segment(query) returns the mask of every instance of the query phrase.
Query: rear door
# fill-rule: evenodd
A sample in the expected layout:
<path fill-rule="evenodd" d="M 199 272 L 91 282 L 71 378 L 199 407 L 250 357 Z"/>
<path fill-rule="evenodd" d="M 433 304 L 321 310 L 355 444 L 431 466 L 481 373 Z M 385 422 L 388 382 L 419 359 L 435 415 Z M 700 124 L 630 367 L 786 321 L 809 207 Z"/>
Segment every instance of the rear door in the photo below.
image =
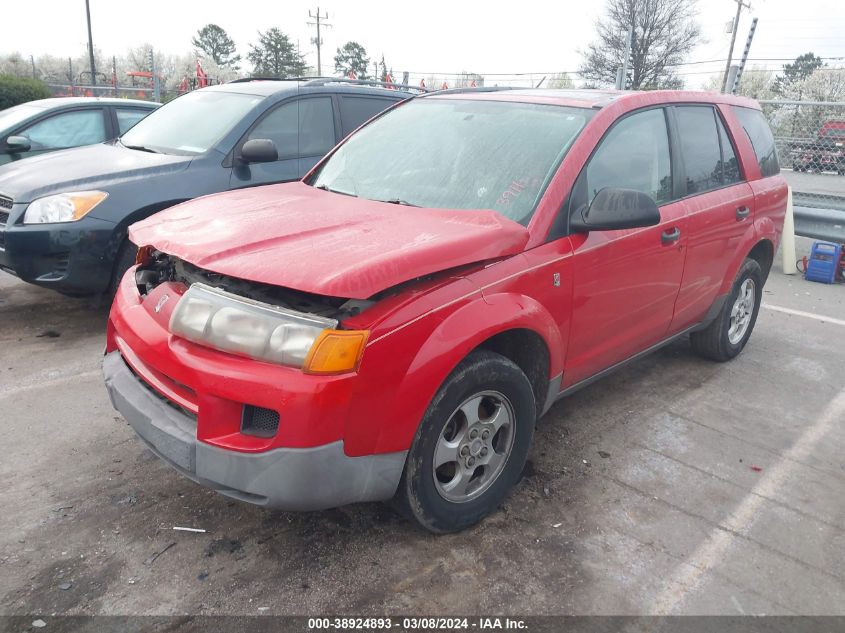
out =
<path fill-rule="evenodd" d="M 699 322 L 713 305 L 738 248 L 749 239 L 749 233 L 753 233 L 754 194 L 741 171 L 735 146 L 717 109 L 709 104 L 677 106 L 670 108 L 674 121 L 679 152 L 676 163 L 681 174 L 682 197 L 686 208 L 689 241 L 682 283 L 675 310 L 673 329 L 680 330 Z"/>
<path fill-rule="evenodd" d="M 685 210 L 676 200 L 665 108 L 654 108 L 630 114 L 615 123 L 605 135 L 577 179 L 570 201 L 570 213 L 589 203 L 598 191 L 606 187 L 634 189 L 650 195 L 659 206 L 661 221 L 657 226 L 624 230 L 600 231 L 572 235 L 573 257 L 573 313 L 564 376 L 564 387 L 568 387 L 640 352 L 661 341 L 667 336 L 680 286 L 683 271 L 686 239 Z"/>

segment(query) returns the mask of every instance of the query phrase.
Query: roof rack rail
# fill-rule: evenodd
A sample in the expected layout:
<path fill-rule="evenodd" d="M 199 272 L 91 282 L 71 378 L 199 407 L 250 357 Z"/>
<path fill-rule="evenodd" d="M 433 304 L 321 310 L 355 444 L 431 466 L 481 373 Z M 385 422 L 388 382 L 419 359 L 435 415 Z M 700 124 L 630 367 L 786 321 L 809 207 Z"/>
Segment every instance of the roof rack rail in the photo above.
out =
<path fill-rule="evenodd" d="M 475 93 L 494 92 L 521 89 L 519 87 L 507 86 L 478 86 L 476 87 L 470 87 L 450 88 L 436 91 L 436 94 L 446 94 Z"/>
<path fill-rule="evenodd" d="M 359 85 L 390 88 L 390 89 L 413 90 L 424 93 L 429 91 L 422 87 L 405 84 L 372 80 L 367 80 L 351 79 L 344 77 L 298 77 L 297 79 L 305 81 L 305 86 L 319 86 L 331 83 L 345 83 L 355 85 Z"/>
<path fill-rule="evenodd" d="M 301 79 L 297 78 L 284 78 L 268 76 L 252 76 L 250 77 L 240 78 L 232 80 L 226 83 L 245 83 L 255 81 L 297 81 Z"/>

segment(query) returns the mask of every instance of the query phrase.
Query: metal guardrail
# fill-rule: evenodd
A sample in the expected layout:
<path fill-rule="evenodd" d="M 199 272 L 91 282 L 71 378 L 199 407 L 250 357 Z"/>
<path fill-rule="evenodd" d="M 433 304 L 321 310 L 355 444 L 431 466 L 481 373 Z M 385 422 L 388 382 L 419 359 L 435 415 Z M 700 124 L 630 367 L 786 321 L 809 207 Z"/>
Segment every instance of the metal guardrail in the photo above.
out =
<path fill-rule="evenodd" d="M 838 243 L 845 243 L 845 199 L 843 199 L 843 205 L 840 209 L 799 206 L 800 193 L 793 194 L 795 202 L 793 209 L 794 217 L 795 235 Z"/>

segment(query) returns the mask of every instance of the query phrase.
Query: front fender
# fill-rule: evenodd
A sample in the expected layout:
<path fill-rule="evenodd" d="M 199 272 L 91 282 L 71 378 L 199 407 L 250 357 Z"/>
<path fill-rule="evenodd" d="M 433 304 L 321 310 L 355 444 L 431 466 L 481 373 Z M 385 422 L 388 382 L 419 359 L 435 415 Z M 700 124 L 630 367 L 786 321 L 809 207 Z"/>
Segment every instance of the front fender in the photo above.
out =
<path fill-rule="evenodd" d="M 389 350 L 412 349 L 407 361 L 391 365 L 392 379 L 387 387 L 378 390 L 378 419 L 382 421 L 375 434 L 362 432 L 368 425 L 359 418 L 346 435 L 347 454 L 356 455 L 407 450 L 411 444 L 419 424 L 430 402 L 442 384 L 459 363 L 474 349 L 493 336 L 512 329 L 526 329 L 538 334 L 548 347 L 550 364 L 549 376 L 555 376 L 561 373 L 563 347 L 559 330 L 553 317 L 542 305 L 532 298 L 514 293 L 501 293 L 483 296 L 479 292 L 446 315 L 432 315 L 409 328 L 400 329 L 379 341 L 380 353 L 373 353 L 372 362 L 381 365 L 395 360 Z M 372 408 L 372 393 L 369 399 Z"/>

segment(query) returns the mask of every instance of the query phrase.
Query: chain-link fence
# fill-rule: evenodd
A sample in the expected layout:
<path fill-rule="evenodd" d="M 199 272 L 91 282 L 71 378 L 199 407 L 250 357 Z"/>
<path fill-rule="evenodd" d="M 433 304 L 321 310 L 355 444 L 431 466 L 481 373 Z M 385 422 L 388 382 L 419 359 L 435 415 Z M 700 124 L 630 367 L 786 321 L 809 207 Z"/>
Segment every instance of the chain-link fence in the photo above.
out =
<path fill-rule="evenodd" d="M 845 102 L 791 101 L 759 101 L 774 133 L 783 175 L 792 187 L 796 222 L 796 233 L 809 237 L 845 242 Z"/>

